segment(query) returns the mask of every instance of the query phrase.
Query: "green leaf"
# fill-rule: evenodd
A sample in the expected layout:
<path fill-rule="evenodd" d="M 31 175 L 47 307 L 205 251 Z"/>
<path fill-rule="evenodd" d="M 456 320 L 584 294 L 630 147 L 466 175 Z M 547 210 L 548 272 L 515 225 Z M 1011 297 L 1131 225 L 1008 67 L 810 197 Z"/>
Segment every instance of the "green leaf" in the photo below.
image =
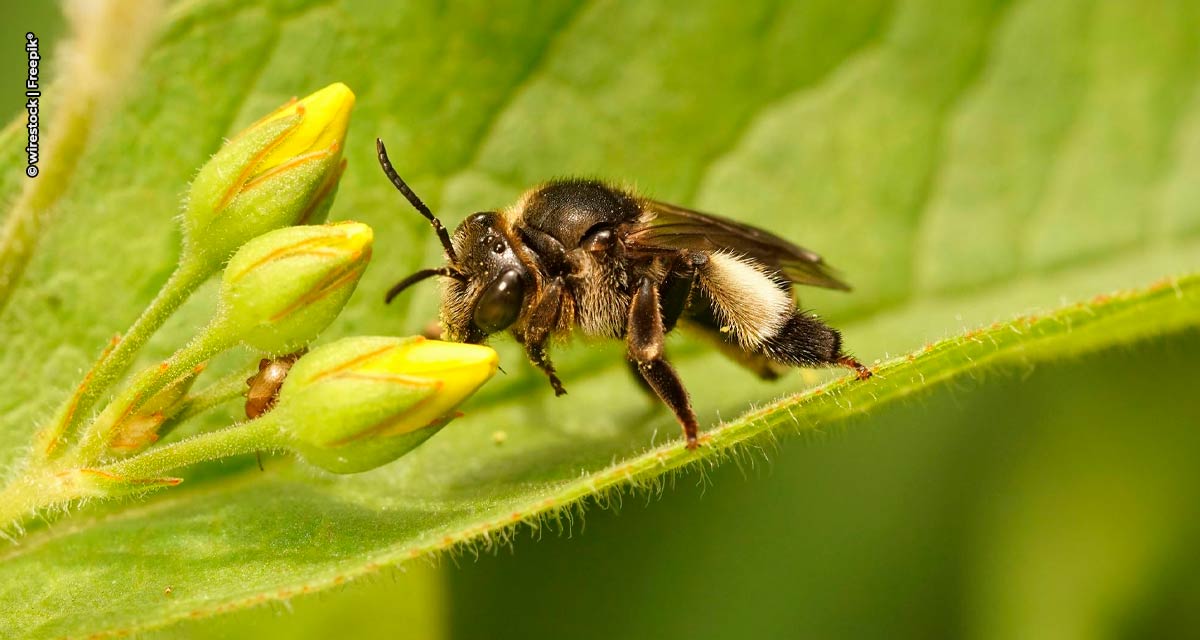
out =
<path fill-rule="evenodd" d="M 1196 325 L 1199 313 L 1200 211 L 1200 93 L 1196 93 L 1200 10 L 1187 1 L 1154 3 L 813 2 L 803 6 L 708 2 L 672 10 L 657 4 L 525 3 L 473 7 L 283 0 L 254 7 L 214 1 L 174 4 L 137 72 L 122 85 L 117 105 L 98 120 L 38 237 L 38 247 L 0 317 L 6 388 L 0 396 L 0 466 L 18 465 L 36 423 L 62 400 L 103 344 L 132 320 L 170 272 L 179 248 L 178 199 L 192 175 L 226 137 L 290 97 L 342 80 L 359 95 L 345 154 L 350 161 L 331 217 L 364 221 L 376 230 L 376 253 L 354 299 L 327 336 L 416 333 L 433 317 L 437 294 L 431 285 L 386 308 L 381 295 L 395 279 L 438 260 L 435 237 L 374 166 L 372 138 L 386 140 L 397 168 L 452 226 L 470 212 L 504 206 L 532 183 L 561 174 L 595 175 L 633 184 L 649 195 L 752 222 L 820 251 L 857 287 L 852 294 L 805 290 L 803 302 L 843 330 L 847 347 L 867 361 L 909 353 L 880 367 L 875 381 L 811 388 L 823 375 L 794 375 L 770 386 L 682 336 L 669 346 L 705 424 L 750 412 L 713 431 L 712 446 L 687 454 L 673 418 L 644 399 L 625 370 L 619 345 L 562 347 L 555 352 L 569 395 L 560 399 L 510 344 L 501 348 L 505 370 L 450 427 L 398 463 L 367 473 L 337 478 L 273 457 L 260 474 L 251 457 L 198 468 L 183 485 L 133 505 L 91 505 L 49 525 L 36 525 L 0 557 L 0 628 L 34 637 L 129 632 L 321 589 L 462 543 L 495 544 L 517 523 L 567 515 L 579 500 L 633 483 L 652 483 L 688 463 L 716 464 L 727 446 L 833 422 L 981 367 L 1049 359 Z M 213 310 L 211 286 L 185 306 L 150 345 L 147 360 L 170 354 Z"/>
<path fill-rule="evenodd" d="M 1200 519 L 1200 466 L 1193 464 L 1200 452 L 1191 372 L 1200 353 L 1200 332 L 1193 331 L 1043 366 L 986 372 L 910 402 L 894 403 L 832 429 L 812 432 L 733 464 L 682 475 L 666 499 L 630 499 L 618 510 L 588 511 L 582 536 L 519 535 L 511 548 L 448 568 L 453 638 L 492 635 L 497 621 L 518 616 L 522 636 L 599 640 L 616 637 L 693 638 L 893 638 L 1170 637 L 1196 627 L 1197 555 L 1192 546 Z M 525 614 L 530 605 L 554 615 Z"/>

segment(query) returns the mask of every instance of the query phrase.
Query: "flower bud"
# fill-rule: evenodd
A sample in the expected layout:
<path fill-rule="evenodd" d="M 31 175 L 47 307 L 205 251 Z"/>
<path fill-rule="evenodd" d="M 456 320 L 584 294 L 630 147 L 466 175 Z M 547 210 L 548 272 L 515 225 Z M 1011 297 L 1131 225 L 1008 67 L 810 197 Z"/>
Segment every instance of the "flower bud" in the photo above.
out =
<path fill-rule="evenodd" d="M 270 415 L 277 419 L 293 441 L 291 447 L 307 461 L 326 470 L 341 473 L 363 472 L 394 460 L 428 439 L 455 416 L 454 409 L 493 375 L 499 362 L 496 352 L 486 346 L 436 341 L 418 337 L 353 337 L 314 349 L 295 363 L 281 389 L 277 405 Z"/>
<path fill-rule="evenodd" d="M 274 230 L 246 243 L 234 256 L 225 269 L 219 294 L 221 330 L 229 332 L 254 349 L 274 354 L 292 353 L 307 345 L 336 317 L 352 293 L 369 260 L 373 235 L 371 228 L 361 223 L 344 222 L 325 225 L 290 227 Z"/>
<path fill-rule="evenodd" d="M 128 454 L 136 452 L 158 440 L 160 426 L 175 413 L 200 373 L 205 369 L 204 365 L 198 365 L 190 372 L 171 382 L 117 424 L 109 441 L 109 449 L 118 454 Z"/>
<path fill-rule="evenodd" d="M 185 256 L 201 260 L 208 264 L 219 264 L 245 242 L 272 229 L 295 224 L 320 223 L 327 212 L 343 169 L 342 148 L 355 96 L 344 84 L 335 83 L 303 99 L 287 104 L 235 136 L 201 169 L 191 186 L 184 216 Z"/>

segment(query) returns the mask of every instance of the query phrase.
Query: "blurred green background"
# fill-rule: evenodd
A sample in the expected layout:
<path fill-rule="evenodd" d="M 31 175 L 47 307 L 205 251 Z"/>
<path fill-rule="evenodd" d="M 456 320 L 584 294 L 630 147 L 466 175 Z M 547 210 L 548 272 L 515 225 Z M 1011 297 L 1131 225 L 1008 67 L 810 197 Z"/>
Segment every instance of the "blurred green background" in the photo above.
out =
<path fill-rule="evenodd" d="M 1200 336 L 1193 332 L 1034 369 L 986 372 L 824 434 L 795 438 L 708 472 L 677 477 L 660 496 L 627 495 L 618 511 L 590 507 L 567 535 L 548 530 L 477 558 L 468 552 L 317 596 L 175 627 L 151 635 L 163 638 L 483 637 L 664 638 L 802 637 L 1142 638 L 1200 636 L 1200 557 L 1191 545 L 1200 529 L 1200 375 Z M 23 32 L 37 30 L 48 53 L 63 28 L 52 3 L 4 3 L 6 49 L 0 82 L 19 88 L 23 73 Z"/>
<path fill-rule="evenodd" d="M 4 96 L 4 103 L 0 108 L 4 123 L 24 112 L 24 87 L 27 74 L 25 45 L 26 33 L 32 31 L 38 36 L 41 45 L 40 54 L 45 58 L 54 50 L 64 29 L 64 21 L 57 2 L 15 2 L 7 0 L 1 4 L 5 19 L 0 31 L 4 43 L 8 43 L 1 58 L 5 62 L 0 67 L 0 96 Z M 47 66 L 47 72 L 51 73 L 48 61 L 42 60 Z"/>

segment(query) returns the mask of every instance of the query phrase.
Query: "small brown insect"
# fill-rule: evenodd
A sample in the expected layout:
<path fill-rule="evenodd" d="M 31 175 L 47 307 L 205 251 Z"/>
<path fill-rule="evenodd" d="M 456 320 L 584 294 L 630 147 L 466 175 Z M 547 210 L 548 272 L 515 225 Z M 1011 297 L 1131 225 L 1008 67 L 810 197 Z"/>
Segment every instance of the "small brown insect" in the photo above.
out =
<path fill-rule="evenodd" d="M 265 358 L 260 360 L 258 373 L 246 380 L 248 388 L 246 395 L 245 412 L 247 418 L 254 419 L 268 412 L 274 405 L 278 397 L 278 393 L 291 367 L 307 350 L 302 350 L 297 352 L 273 359 Z"/>

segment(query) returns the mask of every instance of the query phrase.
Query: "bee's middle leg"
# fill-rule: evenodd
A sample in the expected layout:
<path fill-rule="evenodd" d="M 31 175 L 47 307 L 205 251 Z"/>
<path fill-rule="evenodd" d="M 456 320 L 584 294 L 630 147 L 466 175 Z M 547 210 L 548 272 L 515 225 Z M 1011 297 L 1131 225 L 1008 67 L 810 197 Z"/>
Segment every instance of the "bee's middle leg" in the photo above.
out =
<path fill-rule="evenodd" d="M 557 396 L 565 395 L 566 391 L 549 357 L 547 343 L 551 333 L 558 322 L 561 307 L 564 284 L 561 278 L 556 278 L 549 283 L 538 300 L 525 327 L 524 335 L 519 337 L 531 362 L 546 374 Z"/>
<path fill-rule="evenodd" d="M 665 358 L 663 354 L 665 335 L 663 320 L 656 283 L 651 278 L 643 278 L 631 302 L 627 324 L 626 336 L 628 356 L 636 365 L 642 377 L 664 403 L 672 409 L 683 428 L 686 437 L 688 450 L 698 447 L 698 422 L 686 391 L 678 375 Z"/>
<path fill-rule="evenodd" d="M 685 309 L 691 293 L 694 279 L 694 271 L 681 271 L 669 273 L 663 283 L 658 286 L 659 304 L 662 312 L 663 334 L 668 333 L 674 328 Z M 629 371 L 641 390 L 654 400 L 660 400 L 656 390 L 650 385 L 642 374 L 639 364 L 633 360 L 628 360 Z"/>

